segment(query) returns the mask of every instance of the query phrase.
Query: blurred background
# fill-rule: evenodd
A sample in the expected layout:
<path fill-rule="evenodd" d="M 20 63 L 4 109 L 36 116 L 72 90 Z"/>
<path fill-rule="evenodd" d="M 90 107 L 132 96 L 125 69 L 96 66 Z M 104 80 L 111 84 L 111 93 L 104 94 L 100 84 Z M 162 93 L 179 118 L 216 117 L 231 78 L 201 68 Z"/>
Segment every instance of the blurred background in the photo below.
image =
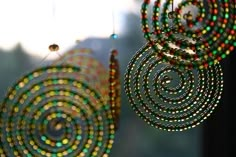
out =
<path fill-rule="evenodd" d="M 20 76 L 44 64 L 48 64 L 60 56 L 55 52 L 50 52 L 47 47 L 54 43 L 60 45 L 59 55 L 69 50 L 80 48 L 89 48 L 93 51 L 95 56 L 108 68 L 109 51 L 113 48 L 118 49 L 121 72 L 121 81 L 123 86 L 123 79 L 126 68 L 130 59 L 135 53 L 145 42 L 141 31 L 139 13 L 142 0 L 99 0 L 101 1 L 89 0 L 85 1 L 79 0 L 12 0 L 4 1 L 0 0 L 0 18 L 1 22 L 0 29 L 0 102 L 4 97 L 7 90 Z M 196 128 L 182 132 L 167 132 L 158 130 L 148 125 L 136 115 L 130 106 L 122 85 L 122 102 L 120 127 L 116 134 L 115 141 L 110 157 L 223 157 L 236 156 L 235 149 L 235 106 L 233 97 L 235 93 L 235 62 L 236 57 L 235 52 L 229 55 L 222 63 L 224 74 L 224 92 L 221 102 L 212 115 L 202 124 Z M 109 37 L 114 32 L 118 35 L 118 39 L 113 40 Z"/>

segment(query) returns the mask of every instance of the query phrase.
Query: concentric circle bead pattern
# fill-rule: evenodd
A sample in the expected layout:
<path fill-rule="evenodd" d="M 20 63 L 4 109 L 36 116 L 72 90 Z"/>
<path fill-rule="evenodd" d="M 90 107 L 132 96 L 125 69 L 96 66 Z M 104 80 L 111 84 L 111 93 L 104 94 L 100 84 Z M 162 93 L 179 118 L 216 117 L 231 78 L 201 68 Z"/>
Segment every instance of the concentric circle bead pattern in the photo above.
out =
<path fill-rule="evenodd" d="M 169 131 L 181 131 L 192 128 L 198 125 L 210 115 L 218 104 L 220 100 L 223 88 L 223 76 L 221 68 L 219 64 L 212 66 L 207 69 L 197 70 L 198 69 L 188 70 L 180 69 L 162 61 L 163 60 L 157 58 L 157 52 L 153 51 L 150 46 L 147 44 L 134 55 L 129 64 L 125 76 L 125 91 L 128 97 L 130 103 L 134 111 L 149 124 L 157 128 Z"/>
<path fill-rule="evenodd" d="M 178 5 L 174 0 L 174 6 L 172 11 L 173 0 L 165 0 L 167 1 L 156 0 L 154 3 L 152 19 L 152 31 L 149 27 L 149 21 L 148 8 L 151 2 L 150 0 L 144 0 L 141 10 L 142 31 L 144 32 L 144 36 L 154 50 L 159 52 L 158 57 L 164 61 L 167 61 L 172 64 L 177 65 L 182 68 L 186 68 L 190 69 L 197 68 L 206 68 L 210 65 L 213 65 L 223 59 L 235 49 L 236 45 L 236 9 L 235 0 L 230 0 L 220 1 L 210 0 L 206 1 L 190 0 L 178 1 Z"/>
<path fill-rule="evenodd" d="M 108 71 L 101 62 L 100 62 L 95 58 L 93 53 L 92 50 L 85 48 L 79 48 L 81 49 L 76 49 L 68 51 L 52 64 L 60 65 L 64 65 L 68 64 L 79 67 L 81 68 L 81 72 L 79 76 L 80 78 L 82 77 L 88 82 L 95 87 L 95 89 L 99 91 L 102 95 L 105 100 L 108 101 L 109 89 L 108 85 L 109 75 Z"/>
<path fill-rule="evenodd" d="M 72 66 L 50 66 L 38 69 L 22 77 L 8 92 L 1 106 L 0 113 L 0 132 L 2 149 L 0 150 L 1 156 L 14 157 L 12 156 L 29 157 L 36 157 L 40 156 L 51 157 L 58 157 L 62 156 L 75 157 L 107 157 L 110 152 L 114 138 L 114 125 L 109 105 L 105 103 L 100 94 L 78 78 L 74 78 L 74 73 L 80 73 L 80 69 Z"/>

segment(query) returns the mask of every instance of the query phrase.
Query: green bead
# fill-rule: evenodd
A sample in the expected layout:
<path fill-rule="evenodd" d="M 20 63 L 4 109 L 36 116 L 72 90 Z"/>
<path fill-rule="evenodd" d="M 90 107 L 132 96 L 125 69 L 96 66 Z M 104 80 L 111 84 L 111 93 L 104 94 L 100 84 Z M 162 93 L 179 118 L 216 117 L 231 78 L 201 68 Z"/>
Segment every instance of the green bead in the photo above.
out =
<path fill-rule="evenodd" d="M 221 57 L 224 59 L 226 56 L 226 54 L 222 54 Z"/>

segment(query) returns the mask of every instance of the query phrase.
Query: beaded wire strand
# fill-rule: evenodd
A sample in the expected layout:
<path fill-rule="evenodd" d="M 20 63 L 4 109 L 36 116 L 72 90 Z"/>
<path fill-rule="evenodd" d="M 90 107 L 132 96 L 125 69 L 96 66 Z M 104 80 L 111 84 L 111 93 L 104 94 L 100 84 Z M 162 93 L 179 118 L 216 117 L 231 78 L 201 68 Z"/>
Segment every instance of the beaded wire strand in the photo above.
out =
<path fill-rule="evenodd" d="M 182 131 L 196 127 L 198 125 L 206 119 L 214 110 L 219 103 L 223 89 L 223 75 L 220 64 L 217 64 L 206 69 L 199 69 L 187 70 L 179 68 L 156 58 L 156 52 L 152 50 L 151 46 L 148 43 L 137 51 L 130 61 L 125 74 L 125 91 L 132 108 L 137 114 L 140 117 L 150 125 L 161 130 L 172 131 Z"/>
<path fill-rule="evenodd" d="M 117 50 L 113 49 L 110 54 L 109 76 L 109 102 L 111 106 L 112 113 L 115 124 L 116 129 L 118 129 L 119 125 L 119 119 L 120 113 L 121 101 L 120 97 L 121 97 L 120 77 L 119 62 L 117 58 L 118 52 Z"/>
<path fill-rule="evenodd" d="M 235 34 L 236 30 L 236 13 L 235 15 L 236 5 L 229 5 L 235 1 L 231 0 L 221 1 L 208 0 L 207 4 L 196 0 L 190 1 L 186 0 L 179 3 L 179 4 L 172 14 L 172 20 L 175 28 L 170 28 L 168 23 L 169 19 L 168 12 L 169 8 L 173 2 L 172 0 L 168 0 L 163 4 L 163 8 L 161 11 L 161 0 L 156 0 L 154 4 L 152 21 L 153 25 L 153 32 L 149 29 L 147 9 L 150 3 L 150 0 L 144 0 L 141 10 L 142 29 L 144 33 L 144 36 L 152 47 L 154 51 L 159 52 L 157 57 L 181 68 L 189 69 L 198 68 L 206 68 L 217 63 L 226 57 L 236 46 L 236 38 Z M 183 15 L 183 9 L 189 6 L 195 6 L 199 10 L 197 15 L 194 19 L 190 12 Z M 182 16 L 186 21 L 187 27 L 182 24 Z M 172 48 L 173 44 L 179 48 Z M 195 26 L 201 26 L 199 29 Z M 188 53 L 189 50 L 194 53 Z M 189 41 L 194 40 L 194 43 Z"/>
<path fill-rule="evenodd" d="M 120 71 L 119 62 L 117 58 L 118 54 L 118 50 L 116 49 L 115 48 L 115 40 L 117 40 L 118 36 L 115 31 L 115 9 L 114 4 L 113 2 L 112 13 L 112 18 L 113 32 L 111 36 L 110 37 L 112 41 L 112 49 L 110 53 L 109 66 L 109 102 L 111 106 L 112 113 L 115 125 L 115 127 L 116 131 L 119 127 L 119 122 L 121 103 L 121 94 L 120 75 Z"/>

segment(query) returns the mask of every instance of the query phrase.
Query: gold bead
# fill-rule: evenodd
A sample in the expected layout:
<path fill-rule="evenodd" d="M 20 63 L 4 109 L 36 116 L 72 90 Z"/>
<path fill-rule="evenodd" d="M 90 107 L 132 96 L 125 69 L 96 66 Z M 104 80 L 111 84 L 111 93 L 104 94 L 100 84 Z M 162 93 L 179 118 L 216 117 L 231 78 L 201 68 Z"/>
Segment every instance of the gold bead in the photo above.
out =
<path fill-rule="evenodd" d="M 52 51 L 58 51 L 59 50 L 59 46 L 56 44 L 52 44 L 49 46 L 49 50 Z"/>

